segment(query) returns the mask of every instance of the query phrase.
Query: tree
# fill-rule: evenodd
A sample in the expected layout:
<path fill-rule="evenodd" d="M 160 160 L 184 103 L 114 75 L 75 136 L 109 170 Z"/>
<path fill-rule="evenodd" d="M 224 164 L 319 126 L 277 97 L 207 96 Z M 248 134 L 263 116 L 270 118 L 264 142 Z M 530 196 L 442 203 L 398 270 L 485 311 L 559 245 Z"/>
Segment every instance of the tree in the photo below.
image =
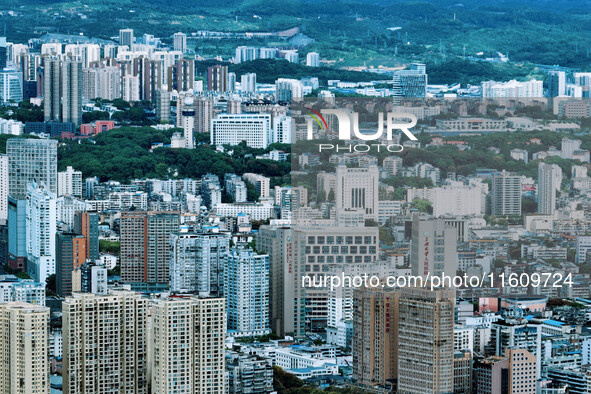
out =
<path fill-rule="evenodd" d="M 433 208 L 431 202 L 425 199 L 421 199 L 415 198 L 412 203 L 413 206 L 421 212 L 432 214 L 433 212 Z"/>
<path fill-rule="evenodd" d="M 54 293 L 58 292 L 57 291 L 56 282 L 56 274 L 51 274 L 53 275 L 49 275 L 46 279 L 46 289 L 51 292 Z"/>

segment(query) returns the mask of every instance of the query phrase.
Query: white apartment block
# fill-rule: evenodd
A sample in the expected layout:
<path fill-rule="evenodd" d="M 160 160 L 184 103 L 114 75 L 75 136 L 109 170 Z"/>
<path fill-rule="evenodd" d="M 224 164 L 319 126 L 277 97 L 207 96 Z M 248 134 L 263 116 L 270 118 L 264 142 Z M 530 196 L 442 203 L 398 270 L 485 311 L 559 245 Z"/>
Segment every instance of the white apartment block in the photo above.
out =
<path fill-rule="evenodd" d="M 485 196 L 482 192 L 480 187 L 464 185 L 458 182 L 454 182 L 451 184 L 442 186 L 437 188 L 407 189 L 407 201 L 411 202 L 417 199 L 424 199 L 432 203 L 434 217 L 451 216 L 476 216 L 484 214 L 485 202 Z"/>
<path fill-rule="evenodd" d="M 183 394 L 187 393 L 204 394 L 226 394 L 225 385 L 225 302 L 223 298 L 199 298 L 194 296 L 157 299 L 152 308 L 151 356 L 152 394 Z"/>
<path fill-rule="evenodd" d="M 260 336 L 270 333 L 269 320 L 269 255 L 265 254 L 259 255 L 251 249 L 238 248 L 230 250 L 224 273 L 224 289 L 227 305 L 228 336 Z"/>
<path fill-rule="evenodd" d="M 520 82 L 513 80 L 506 82 L 487 81 L 482 83 L 482 96 L 486 98 L 539 98 L 544 97 L 543 90 L 543 82 L 534 79 L 524 82 Z"/>
<path fill-rule="evenodd" d="M 57 231 L 57 218 L 56 195 L 48 190 L 42 185 L 37 185 L 33 183 L 28 185 L 26 210 L 27 254 L 29 275 L 38 282 L 42 283 L 46 282 L 47 277 L 55 273 L 56 265 L 56 256 L 55 239 Z"/>
<path fill-rule="evenodd" d="M 72 166 L 68 166 L 66 171 L 62 172 L 58 172 L 58 191 L 57 195 L 60 196 L 68 195 L 80 198 L 82 197 L 82 171 L 75 171 Z"/>
<path fill-rule="evenodd" d="M 20 302 L 0 304 L 0 343 L 4 344 L 0 348 L 0 392 L 14 394 L 45 394 L 50 393 L 48 345 L 48 336 L 49 308 Z"/>

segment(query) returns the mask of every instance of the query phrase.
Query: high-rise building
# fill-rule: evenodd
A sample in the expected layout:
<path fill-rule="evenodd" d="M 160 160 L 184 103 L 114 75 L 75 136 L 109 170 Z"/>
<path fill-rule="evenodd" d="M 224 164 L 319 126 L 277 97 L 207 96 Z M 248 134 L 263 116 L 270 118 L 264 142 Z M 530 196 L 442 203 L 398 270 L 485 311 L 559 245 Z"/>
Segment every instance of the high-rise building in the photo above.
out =
<path fill-rule="evenodd" d="M 557 164 L 548 164 L 541 162 L 538 165 L 538 186 L 537 190 L 538 204 L 538 213 L 546 215 L 553 215 L 556 208 L 556 193 L 560 190 L 562 181 L 562 170 Z"/>
<path fill-rule="evenodd" d="M 561 97 L 566 95 L 566 72 L 559 70 L 552 70 L 548 72 L 547 77 L 548 93 L 548 97 Z"/>
<path fill-rule="evenodd" d="M 320 58 L 318 53 L 316 52 L 311 52 L 307 54 L 306 61 L 306 66 L 311 67 L 319 67 L 320 63 Z"/>
<path fill-rule="evenodd" d="M 425 65 L 418 63 L 412 63 L 408 70 L 404 70 L 396 71 L 393 77 L 393 84 L 392 88 L 394 92 L 395 97 L 411 98 L 416 97 L 425 97 L 426 95 L 428 80 Z"/>
<path fill-rule="evenodd" d="M 521 176 L 504 171 L 493 174 L 492 185 L 491 208 L 491 214 L 495 216 L 517 216 L 521 215 Z"/>
<path fill-rule="evenodd" d="M 513 349 L 506 349 L 505 353 L 505 357 L 509 359 L 509 371 L 508 378 L 509 388 L 508 392 L 512 393 L 537 394 L 537 382 L 539 376 L 536 371 L 538 370 L 537 366 L 538 362 L 537 358 L 532 353 L 525 349 L 515 348 Z"/>
<path fill-rule="evenodd" d="M 412 225 L 411 266 L 413 275 L 432 276 L 440 276 L 443 274 L 451 276 L 455 275 L 457 268 L 457 238 L 456 231 L 453 227 L 448 225 L 444 219 L 435 219 L 415 214 L 413 218 Z"/>
<path fill-rule="evenodd" d="M 283 102 L 297 101 L 303 99 L 303 86 L 301 81 L 294 79 L 280 78 L 275 81 L 275 100 Z"/>
<path fill-rule="evenodd" d="M 58 233 L 56 237 L 56 284 L 57 294 L 62 297 L 71 295 L 73 291 L 82 291 L 76 284 L 76 281 L 73 276 L 75 270 L 81 267 L 85 263 L 86 248 L 86 244 L 84 236 L 73 233 Z"/>
<path fill-rule="evenodd" d="M 195 131 L 198 133 L 209 133 L 211 126 L 211 121 L 213 118 L 213 100 L 204 97 L 200 97 L 195 101 L 196 109 L 196 118 Z"/>
<path fill-rule="evenodd" d="M 336 208 L 337 212 L 341 211 L 356 210 L 362 211 L 365 218 L 377 220 L 378 216 L 378 195 L 379 173 L 378 169 L 376 165 L 371 165 L 366 168 L 348 168 L 344 165 L 338 165 L 336 171 Z"/>
<path fill-rule="evenodd" d="M 231 92 L 235 92 L 236 90 L 236 74 L 233 72 L 229 72 L 227 75 L 227 91 Z"/>
<path fill-rule="evenodd" d="M 249 73 L 241 75 L 241 90 L 243 93 L 247 92 L 252 93 L 256 93 L 256 73 Z"/>
<path fill-rule="evenodd" d="M 468 394 L 472 393 L 472 386 L 473 382 L 472 369 L 473 360 L 471 351 L 455 351 L 453 363 L 454 365 L 454 393 L 461 394 Z"/>
<path fill-rule="evenodd" d="M 77 211 L 74 215 L 74 225 L 73 227 L 74 233 L 84 236 L 85 240 L 85 260 L 95 261 L 99 259 L 99 232 L 98 228 L 99 222 L 99 215 L 97 212 L 81 211 Z"/>
<path fill-rule="evenodd" d="M 8 265 L 11 269 L 19 271 L 25 271 L 27 262 L 27 239 L 26 216 L 26 209 L 27 203 L 26 199 L 15 199 L 9 196 L 8 201 Z"/>
<path fill-rule="evenodd" d="M 219 114 L 217 117 L 211 120 L 211 145 L 238 145 L 244 140 L 248 146 L 254 148 L 265 148 L 270 144 L 272 129 L 271 115 L 267 114 Z"/>
<path fill-rule="evenodd" d="M 45 283 L 48 276 L 55 274 L 56 252 L 55 246 L 57 230 L 57 218 L 56 195 L 47 189 L 43 184 L 38 184 L 33 183 L 28 185 L 26 209 L 26 231 L 27 253 L 27 270 L 30 276 L 39 282 Z"/>
<path fill-rule="evenodd" d="M 224 274 L 224 290 L 227 308 L 228 335 L 240 337 L 244 336 L 248 337 L 265 335 L 270 333 L 269 324 L 269 255 L 258 254 L 251 249 L 242 247 L 230 249 Z"/>
<path fill-rule="evenodd" d="M 0 154 L 0 224 L 6 224 L 8 219 L 8 206 L 9 184 L 9 156 L 4 154 Z"/>
<path fill-rule="evenodd" d="M 506 357 L 500 356 L 491 356 L 484 359 L 476 361 L 474 365 L 474 392 L 477 393 L 498 394 L 509 393 L 509 361 Z"/>
<path fill-rule="evenodd" d="M 514 80 L 506 82 L 487 81 L 483 82 L 481 88 L 483 97 L 488 98 L 505 98 L 509 99 L 514 98 L 536 98 L 543 97 L 543 81 L 534 79 L 528 80 L 530 81 L 521 82 Z"/>
<path fill-rule="evenodd" d="M 261 394 L 270 394 L 274 392 L 273 383 L 273 369 L 271 360 L 254 355 L 241 354 L 231 354 L 229 359 L 227 359 L 226 365 L 228 372 L 228 394 L 254 393 Z"/>
<path fill-rule="evenodd" d="M 62 302 L 63 358 L 63 383 L 64 393 L 74 394 L 103 393 L 110 392 L 148 394 L 147 372 L 148 368 L 148 300 L 137 293 L 126 291 L 115 291 L 106 295 L 76 293 Z"/>
<path fill-rule="evenodd" d="M 195 62 L 191 59 L 179 59 L 167 69 L 167 83 L 168 91 L 176 90 L 178 92 L 185 92 L 194 89 L 195 71 Z"/>
<path fill-rule="evenodd" d="M 45 186 L 51 193 L 57 193 L 57 140 L 35 139 L 26 139 L 14 138 L 8 140 L 6 144 L 6 151 L 9 158 L 9 195 L 16 199 L 24 199 L 27 193 L 27 185 L 34 181 Z"/>
<path fill-rule="evenodd" d="M 161 89 L 156 91 L 154 95 L 156 115 L 157 120 L 163 123 L 168 123 L 170 120 L 171 107 L 170 98 L 170 92 L 166 90 Z"/>
<path fill-rule="evenodd" d="M 152 310 L 152 322 L 151 389 L 153 394 L 181 394 L 185 393 L 206 394 L 225 394 L 225 303 L 223 298 L 213 298 L 183 297 L 177 296 L 155 301 Z"/>
<path fill-rule="evenodd" d="M 60 196 L 68 195 L 80 198 L 82 197 L 82 171 L 75 171 L 72 166 L 68 166 L 66 170 L 62 172 L 58 172 L 58 188 L 57 195 Z"/>
<path fill-rule="evenodd" d="M 157 285 L 165 285 L 169 282 L 170 234 L 178 231 L 179 221 L 179 214 L 175 212 L 147 212 L 131 211 L 121 213 L 120 231 L 121 247 L 121 281 L 138 284 Z"/>
<path fill-rule="evenodd" d="M 174 51 L 186 52 L 187 48 L 187 37 L 185 33 L 179 32 L 174 34 L 173 39 L 173 45 Z"/>
<path fill-rule="evenodd" d="M 432 291 L 429 289 L 408 287 L 401 290 L 398 319 L 398 392 L 409 393 L 449 393 L 454 391 L 454 339 L 453 335 L 454 325 L 454 307 L 455 303 L 454 290 L 448 289 L 440 289 Z"/>
<path fill-rule="evenodd" d="M 286 297 L 291 297 L 293 305 L 291 315 L 294 321 L 294 336 L 302 336 L 307 331 L 326 328 L 328 319 L 329 303 L 329 288 L 310 286 L 306 284 L 325 275 L 328 269 L 334 270 L 334 275 L 340 276 L 346 265 L 376 263 L 379 253 L 378 227 L 351 226 L 311 227 L 300 225 L 292 230 L 292 243 L 293 247 L 291 251 L 292 263 L 288 265 L 289 287 L 286 291 Z M 356 217 L 363 221 L 362 216 Z"/>
<path fill-rule="evenodd" d="M 0 392 L 14 394 L 50 393 L 50 383 L 49 379 L 50 367 L 48 354 L 49 338 L 49 308 L 42 306 L 19 302 L 0 304 L 0 343 L 4 344 L 0 348 Z"/>
<path fill-rule="evenodd" d="M 353 383 L 363 389 L 372 389 L 376 387 L 383 387 L 398 377 L 398 310 L 400 294 L 399 290 L 384 288 L 360 288 L 354 290 L 353 317 L 353 336 L 352 345 L 353 367 Z"/>
<path fill-rule="evenodd" d="M 62 60 L 58 58 L 47 58 L 44 62 L 43 92 L 44 96 L 44 121 L 71 122 L 79 126 L 82 119 L 82 88 L 83 84 L 82 61 L 74 58 L 67 58 Z"/>
<path fill-rule="evenodd" d="M 270 323 L 272 331 L 280 336 L 290 335 L 294 333 L 294 322 L 291 317 L 295 311 L 294 308 L 293 296 L 290 292 L 293 281 L 290 274 L 291 254 L 292 249 L 291 238 L 292 231 L 290 227 L 285 225 L 266 225 L 260 227 L 256 237 L 257 250 L 261 251 L 269 255 L 269 286 L 270 290 L 269 299 L 269 307 Z"/>
<path fill-rule="evenodd" d="M 171 235 L 170 244 L 171 249 L 170 264 L 170 290 L 174 292 L 194 292 L 204 296 L 223 296 L 224 270 L 229 250 L 230 235 L 222 233 L 189 233 L 175 233 Z"/>
<path fill-rule="evenodd" d="M 5 68 L 7 64 L 7 60 L 8 54 L 6 37 L 0 37 L 0 70 Z"/>
<path fill-rule="evenodd" d="M 208 75 L 208 90 L 213 91 L 217 91 L 223 93 L 228 91 L 227 83 L 228 79 L 228 67 L 221 65 L 216 65 L 208 67 L 207 77 Z"/>
<path fill-rule="evenodd" d="M 23 99 L 23 93 L 24 89 L 23 84 L 23 77 L 22 72 L 15 69 L 4 69 L 0 68 L 0 101 L 2 104 L 11 103 L 20 103 Z"/>
<path fill-rule="evenodd" d="M 193 96 L 189 96 L 180 101 L 180 105 L 181 115 L 180 119 L 182 129 L 183 127 L 184 148 L 190 149 L 194 149 L 194 139 L 196 114 Z"/>
<path fill-rule="evenodd" d="M 132 48 L 131 47 L 134 42 L 134 33 L 133 29 L 120 29 L 119 32 L 119 44 L 123 46 L 123 45 L 128 46 L 130 50 Z"/>

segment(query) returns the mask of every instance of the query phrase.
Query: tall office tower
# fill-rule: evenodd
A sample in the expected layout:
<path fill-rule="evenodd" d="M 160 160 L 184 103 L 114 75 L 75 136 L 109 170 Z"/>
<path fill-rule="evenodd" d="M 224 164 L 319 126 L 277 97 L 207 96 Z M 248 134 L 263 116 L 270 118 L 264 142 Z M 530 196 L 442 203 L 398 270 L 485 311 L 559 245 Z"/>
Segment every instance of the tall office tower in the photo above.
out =
<path fill-rule="evenodd" d="M 366 219 L 372 219 L 377 221 L 378 215 L 378 195 L 379 173 L 378 169 L 376 165 L 371 165 L 366 168 L 348 168 L 342 164 L 336 168 L 336 212 L 350 210 L 358 210 L 362 211 Z"/>
<path fill-rule="evenodd" d="M 214 116 L 213 108 L 214 104 L 213 100 L 203 97 L 197 99 L 195 104 L 196 108 L 196 117 L 195 132 L 200 133 L 210 133 L 211 127 L 211 121 Z"/>
<path fill-rule="evenodd" d="M 282 337 L 286 335 L 293 335 L 294 331 L 292 315 L 295 312 L 293 295 L 290 291 L 292 287 L 293 279 L 289 267 L 291 263 L 291 253 L 292 249 L 291 238 L 292 231 L 290 227 L 286 225 L 265 225 L 260 227 L 259 231 L 256 236 L 256 240 L 257 250 L 269 254 L 269 286 L 270 290 L 269 299 L 269 310 L 271 329 L 273 332 Z"/>
<path fill-rule="evenodd" d="M 46 58 L 44 62 L 43 81 L 44 111 L 44 121 L 72 122 L 77 125 L 81 124 L 82 91 L 83 81 L 82 62 L 73 58 L 69 58 L 62 60 L 58 58 Z"/>
<path fill-rule="evenodd" d="M 248 337 L 265 335 L 270 333 L 269 324 L 269 256 L 256 253 L 250 248 L 239 247 L 230 249 L 224 275 L 224 290 L 227 308 L 228 335 L 239 337 L 243 336 Z"/>
<path fill-rule="evenodd" d="M 11 103 L 18 103 L 23 100 L 23 92 L 24 88 L 23 83 L 23 76 L 21 71 L 14 69 L 0 69 L 0 101 L 2 104 Z"/>
<path fill-rule="evenodd" d="M 68 166 L 66 170 L 62 172 L 58 172 L 58 190 L 57 195 L 59 196 L 68 195 L 80 198 L 82 197 L 82 171 L 75 171 L 72 166 Z"/>
<path fill-rule="evenodd" d="M 173 47 L 175 51 L 186 52 L 187 48 L 187 37 L 185 33 L 179 32 L 174 34 L 173 39 Z"/>
<path fill-rule="evenodd" d="M 491 210 L 491 214 L 495 216 L 517 216 L 521 215 L 521 176 L 513 173 L 502 171 L 502 172 L 493 174 L 492 185 Z"/>
<path fill-rule="evenodd" d="M 537 191 L 538 203 L 538 213 L 548 215 L 553 215 L 556 208 L 556 193 L 560 190 L 562 181 L 562 170 L 557 164 L 548 164 L 541 162 L 538 165 L 538 187 Z"/>
<path fill-rule="evenodd" d="M 236 90 L 236 74 L 232 72 L 229 72 L 227 78 L 228 78 L 227 83 L 227 91 L 231 92 L 235 92 Z"/>
<path fill-rule="evenodd" d="M 56 252 L 55 247 L 55 242 L 57 231 L 57 218 L 56 195 L 48 190 L 42 184 L 38 185 L 33 183 L 29 185 L 27 194 L 26 217 L 27 263 L 27 270 L 30 276 L 39 282 L 45 283 L 47 277 L 55 273 Z"/>
<path fill-rule="evenodd" d="M 439 276 L 443 274 L 452 276 L 456 274 L 457 266 L 457 239 L 456 230 L 451 226 L 447 225 L 444 219 L 435 219 L 415 214 L 413 218 L 412 227 L 411 266 L 413 275 L 422 275 Z"/>
<path fill-rule="evenodd" d="M 120 231 L 121 245 L 121 281 L 138 284 L 142 283 L 151 286 L 167 286 L 169 279 L 169 245 L 171 233 L 178 233 L 179 221 L 179 212 L 145 212 L 131 211 L 121 213 Z"/>
<path fill-rule="evenodd" d="M 192 59 L 178 59 L 175 63 L 167 68 L 167 85 L 168 91 L 176 90 L 178 92 L 188 91 L 194 89 L 195 71 L 195 61 Z"/>
<path fill-rule="evenodd" d="M 184 144 L 184 148 L 190 149 L 194 148 L 195 117 L 196 114 L 194 100 L 193 96 L 189 96 L 184 98 L 180 104 L 176 104 L 181 106 L 181 117 L 180 119 L 183 130 Z"/>
<path fill-rule="evenodd" d="M 11 269 L 19 271 L 26 271 L 27 255 L 27 241 L 26 218 L 26 207 L 27 203 L 26 199 L 15 199 L 9 196 L 8 201 L 8 265 Z"/>
<path fill-rule="evenodd" d="M 426 95 L 428 80 L 425 65 L 418 63 L 412 63 L 409 68 L 410 69 L 404 70 L 396 71 L 393 77 L 393 84 L 394 96 L 402 98 L 425 97 Z"/>
<path fill-rule="evenodd" d="M 8 206 L 9 184 L 9 156 L 4 154 L 0 154 L 0 223 L 6 224 L 8 217 Z"/>
<path fill-rule="evenodd" d="M 223 296 L 224 269 L 229 251 L 230 239 L 229 234 L 219 233 L 173 233 L 170 242 L 171 253 L 170 260 L 170 290 L 174 292 L 195 292 L 203 296 Z"/>
<path fill-rule="evenodd" d="M 248 146 L 254 148 L 265 148 L 271 143 L 270 139 L 272 127 L 271 120 L 271 115 L 267 114 L 220 114 L 211 120 L 211 144 L 216 146 L 225 144 L 234 145 L 238 145 L 244 140 Z"/>
<path fill-rule="evenodd" d="M 398 378 L 398 310 L 400 294 L 400 290 L 388 288 L 360 288 L 354 290 L 353 317 L 353 336 L 352 345 L 353 367 L 353 382 L 357 386 L 364 389 L 372 389 L 378 386 L 384 387 L 391 381 Z"/>
<path fill-rule="evenodd" d="M 241 75 L 241 90 L 243 93 L 247 92 L 252 93 L 256 93 L 256 73 L 249 73 Z"/>
<path fill-rule="evenodd" d="M 114 291 L 106 295 L 79 293 L 65 299 L 62 304 L 63 358 L 63 383 L 64 393 L 74 394 L 103 393 L 111 393 L 148 394 L 147 372 L 148 368 L 148 300 L 137 293 L 126 291 Z"/>
<path fill-rule="evenodd" d="M 185 393 L 206 394 L 225 394 L 225 303 L 223 298 L 201 298 L 193 297 L 174 297 L 156 300 L 152 308 L 152 362 L 151 369 L 152 383 L 151 388 L 153 394 L 181 394 Z"/>
<path fill-rule="evenodd" d="M 170 121 L 171 106 L 170 99 L 170 92 L 166 90 L 161 89 L 156 91 L 154 95 L 156 115 L 156 119 L 162 123 L 169 123 Z"/>
<path fill-rule="evenodd" d="M 306 66 L 311 67 L 319 67 L 320 63 L 319 64 L 320 59 L 319 54 L 316 52 L 311 52 L 307 54 L 306 61 Z"/>
<path fill-rule="evenodd" d="M 9 195 L 16 199 L 24 199 L 27 193 L 27 185 L 34 181 L 45 186 L 50 192 L 57 193 L 57 141 L 55 140 L 13 138 L 8 140 L 6 144 L 6 151 L 9 158 Z"/>
<path fill-rule="evenodd" d="M 453 369 L 454 365 L 454 346 L 453 342 L 454 318 L 454 289 L 440 289 L 432 291 L 428 289 L 408 287 L 401 290 L 398 319 L 398 392 L 405 393 L 453 393 L 454 383 Z"/>
<path fill-rule="evenodd" d="M 207 75 L 208 79 L 208 90 L 213 91 L 217 91 L 223 93 L 228 91 L 227 83 L 228 79 L 228 66 L 220 65 L 209 66 Z"/>
<path fill-rule="evenodd" d="M 130 50 L 132 48 L 131 47 L 134 42 L 134 33 L 133 29 L 120 29 L 119 32 L 119 43 L 122 47 L 124 45 L 129 47 Z"/>
<path fill-rule="evenodd" d="M 0 351 L 0 393 L 20 394 L 43 393 L 50 393 L 50 383 L 49 379 L 50 367 L 48 353 L 49 340 L 48 338 L 50 309 L 42 306 L 18 302 L 0 304 Z"/>
<path fill-rule="evenodd" d="M 325 287 L 315 287 L 308 284 L 313 280 L 318 281 L 329 269 L 334 271 L 339 277 L 344 270 L 346 265 L 355 264 L 376 263 L 379 254 L 378 241 L 379 236 L 377 227 L 368 227 L 356 226 L 346 227 L 342 226 L 334 227 L 311 227 L 299 226 L 292 231 L 292 263 L 288 267 L 291 280 L 290 287 L 287 291 L 293 298 L 294 336 L 304 336 L 306 331 L 326 328 L 328 319 L 329 289 Z M 363 221 L 362 216 L 356 216 Z"/>
<path fill-rule="evenodd" d="M 7 64 L 8 53 L 7 48 L 7 44 L 6 37 L 0 37 L 0 70 L 5 68 Z"/>
<path fill-rule="evenodd" d="M 558 70 L 550 70 L 547 75 L 548 93 L 548 97 L 556 97 L 565 96 L 566 92 L 566 72 Z"/>
<path fill-rule="evenodd" d="M 82 235 L 85 240 L 85 252 L 84 261 L 89 260 L 93 262 L 99 259 L 99 232 L 98 228 L 99 222 L 99 215 L 97 212 L 81 211 L 74 212 L 74 224 L 73 229 L 75 234 Z"/>
<path fill-rule="evenodd" d="M 57 294 L 62 297 L 71 295 L 73 291 L 81 291 L 80 287 L 73 276 L 74 271 L 82 266 L 86 260 L 86 241 L 84 236 L 69 232 L 57 233 L 56 240 L 56 282 Z"/>
<path fill-rule="evenodd" d="M 301 100 L 303 97 L 303 86 L 301 81 L 294 79 L 280 78 L 275 81 L 275 98 L 277 101 L 288 102 L 296 100 Z"/>

